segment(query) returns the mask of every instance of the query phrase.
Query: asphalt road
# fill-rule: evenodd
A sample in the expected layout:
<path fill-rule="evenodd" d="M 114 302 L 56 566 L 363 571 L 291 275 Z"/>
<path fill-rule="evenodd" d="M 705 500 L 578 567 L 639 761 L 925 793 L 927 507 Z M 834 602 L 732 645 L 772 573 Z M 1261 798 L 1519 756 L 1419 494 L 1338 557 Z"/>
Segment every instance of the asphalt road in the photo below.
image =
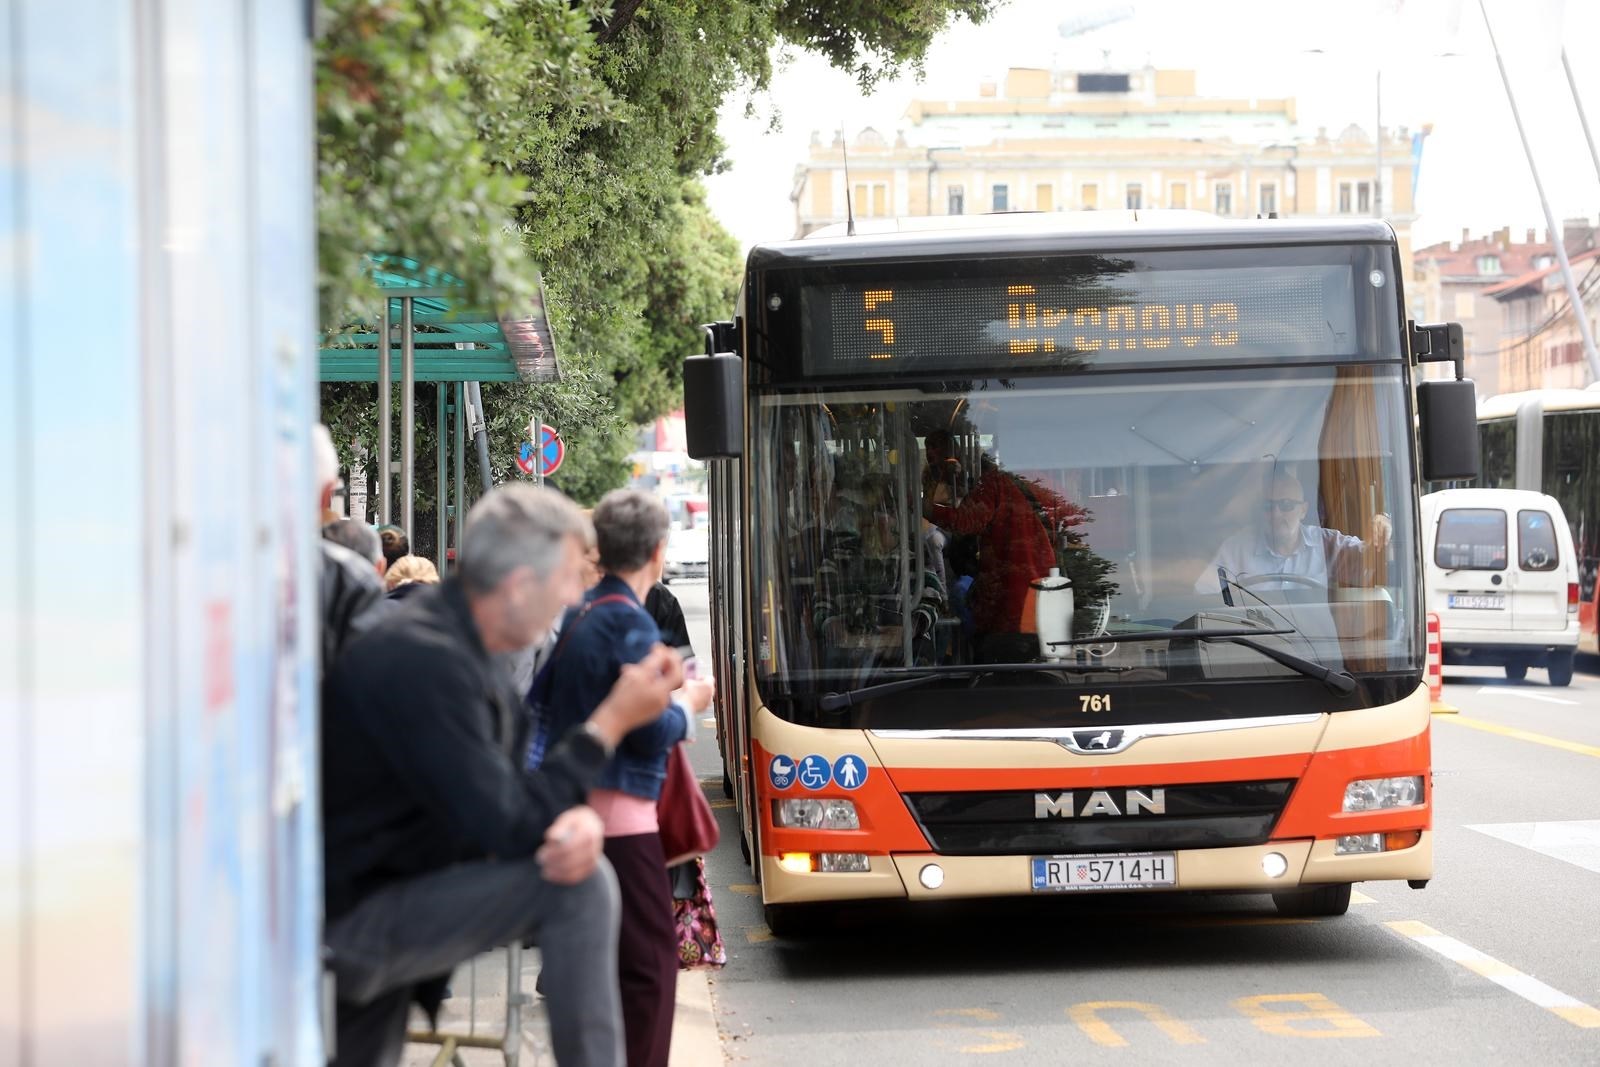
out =
<path fill-rule="evenodd" d="M 1600 679 L 1595 662 L 1583 663 L 1570 688 L 1551 689 L 1538 669 L 1520 684 L 1484 668 L 1447 669 L 1445 696 L 1461 713 L 1434 716 L 1436 876 L 1424 891 L 1388 883 L 1363 884 L 1347 917 L 1315 920 L 1279 918 L 1266 897 L 1171 895 L 1028 900 L 913 910 L 905 906 L 846 915 L 837 928 L 806 940 L 777 940 L 764 926 L 753 880 L 734 843 L 731 808 L 723 806 L 724 842 L 707 865 L 730 962 L 712 981 L 724 1049 L 730 1063 L 845 1067 L 981 1063 L 1237 1063 L 1241 1062 L 1600 1063 Z M 710 651 L 704 582 L 674 583 L 699 650 Z M 721 781 L 715 744 L 696 745 L 697 770 Z"/>

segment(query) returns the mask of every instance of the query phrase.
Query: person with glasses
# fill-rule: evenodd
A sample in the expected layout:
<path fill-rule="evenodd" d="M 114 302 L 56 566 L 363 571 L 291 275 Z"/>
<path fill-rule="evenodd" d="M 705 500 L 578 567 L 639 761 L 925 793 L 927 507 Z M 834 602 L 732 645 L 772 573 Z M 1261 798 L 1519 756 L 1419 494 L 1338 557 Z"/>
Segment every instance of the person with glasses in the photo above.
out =
<path fill-rule="evenodd" d="M 1385 514 L 1374 515 L 1366 539 L 1303 522 L 1308 506 L 1300 480 L 1290 471 L 1279 468 L 1267 480 L 1260 520 L 1254 528 L 1236 533 L 1224 541 L 1210 564 L 1194 583 L 1197 592 L 1221 592 L 1223 583 L 1218 568 L 1232 581 L 1257 580 L 1246 583 L 1267 588 L 1326 587 L 1330 584 L 1369 587 L 1392 537 L 1392 520 Z"/>

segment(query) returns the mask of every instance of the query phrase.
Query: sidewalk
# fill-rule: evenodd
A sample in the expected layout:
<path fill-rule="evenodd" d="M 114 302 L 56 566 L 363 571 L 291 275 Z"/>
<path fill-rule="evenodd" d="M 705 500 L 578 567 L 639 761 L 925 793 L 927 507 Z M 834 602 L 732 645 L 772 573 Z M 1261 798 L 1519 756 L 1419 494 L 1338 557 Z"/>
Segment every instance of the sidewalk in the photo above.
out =
<path fill-rule="evenodd" d="M 457 970 L 451 984 L 453 996 L 442 1007 L 439 1020 L 441 1032 L 495 1036 L 503 1031 L 506 1006 L 506 953 L 502 950 L 484 955 Z M 709 971 L 680 971 L 670 1067 L 717 1067 L 725 1062 L 717 1031 Z M 522 989 L 531 1001 L 522 1014 L 523 1050 L 519 1067 L 556 1067 L 550 1046 L 544 1000 L 533 993 L 540 962 L 537 949 L 523 952 Z M 408 1044 L 402 1062 L 403 1067 L 428 1067 L 439 1053 L 437 1045 Z M 498 1051 L 473 1049 L 461 1051 L 461 1061 L 469 1067 L 498 1067 L 505 1061 Z M 426 1019 L 419 1010 L 413 1009 L 411 1027 L 414 1031 L 426 1028 Z"/>

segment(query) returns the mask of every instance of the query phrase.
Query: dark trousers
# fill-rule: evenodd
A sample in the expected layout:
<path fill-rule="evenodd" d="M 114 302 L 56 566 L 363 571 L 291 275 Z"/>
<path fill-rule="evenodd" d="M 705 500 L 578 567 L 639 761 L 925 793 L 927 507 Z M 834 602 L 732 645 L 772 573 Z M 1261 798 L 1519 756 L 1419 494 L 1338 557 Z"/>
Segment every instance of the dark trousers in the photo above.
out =
<path fill-rule="evenodd" d="M 621 893 L 621 919 L 617 961 L 625 1031 L 628 1067 L 667 1067 L 672 1031 L 678 970 L 677 940 L 669 878 L 658 833 L 606 838 L 605 854 L 616 873 Z"/>
<path fill-rule="evenodd" d="M 617 888 L 605 861 L 587 881 L 570 887 L 545 882 L 535 859 L 517 861 L 467 863 L 390 885 L 364 899 L 354 910 L 329 923 L 325 934 L 338 995 L 335 1067 L 386 1067 L 400 1061 L 409 1004 L 415 984 L 450 974 L 456 966 L 482 952 L 518 940 L 535 940 L 550 978 L 548 1000 L 553 1050 L 560 1067 L 619 1067 L 622 1052 L 616 972 Z"/>

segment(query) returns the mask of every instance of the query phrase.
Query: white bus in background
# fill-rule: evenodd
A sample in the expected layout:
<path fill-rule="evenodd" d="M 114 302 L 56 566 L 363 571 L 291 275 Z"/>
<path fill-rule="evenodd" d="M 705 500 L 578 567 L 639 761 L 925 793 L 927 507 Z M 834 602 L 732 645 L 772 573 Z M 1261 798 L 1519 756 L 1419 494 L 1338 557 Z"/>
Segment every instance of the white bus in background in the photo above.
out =
<path fill-rule="evenodd" d="M 1600 575 L 1600 387 L 1592 385 L 1586 389 L 1554 389 L 1504 394 L 1482 400 L 1478 411 L 1482 474 L 1471 484 L 1488 488 L 1513 488 L 1545 493 L 1558 501 L 1570 526 L 1578 565 L 1579 651 L 1600 653 L 1600 638 L 1597 634 Z"/>
<path fill-rule="evenodd" d="M 313 1067 L 327 1062 L 320 1022 L 321 852 L 317 793 L 315 527 L 308 429 L 315 415 L 315 231 L 309 4 L 217 0 L 187 5 L 25 0 L 0 21 L 1 108 L 11 144 L 0 182 L 5 254 L 1 282 L 0 553 L 10 569 L 0 593 L 0 1063 L 33 1067 L 127 1063 Z"/>

